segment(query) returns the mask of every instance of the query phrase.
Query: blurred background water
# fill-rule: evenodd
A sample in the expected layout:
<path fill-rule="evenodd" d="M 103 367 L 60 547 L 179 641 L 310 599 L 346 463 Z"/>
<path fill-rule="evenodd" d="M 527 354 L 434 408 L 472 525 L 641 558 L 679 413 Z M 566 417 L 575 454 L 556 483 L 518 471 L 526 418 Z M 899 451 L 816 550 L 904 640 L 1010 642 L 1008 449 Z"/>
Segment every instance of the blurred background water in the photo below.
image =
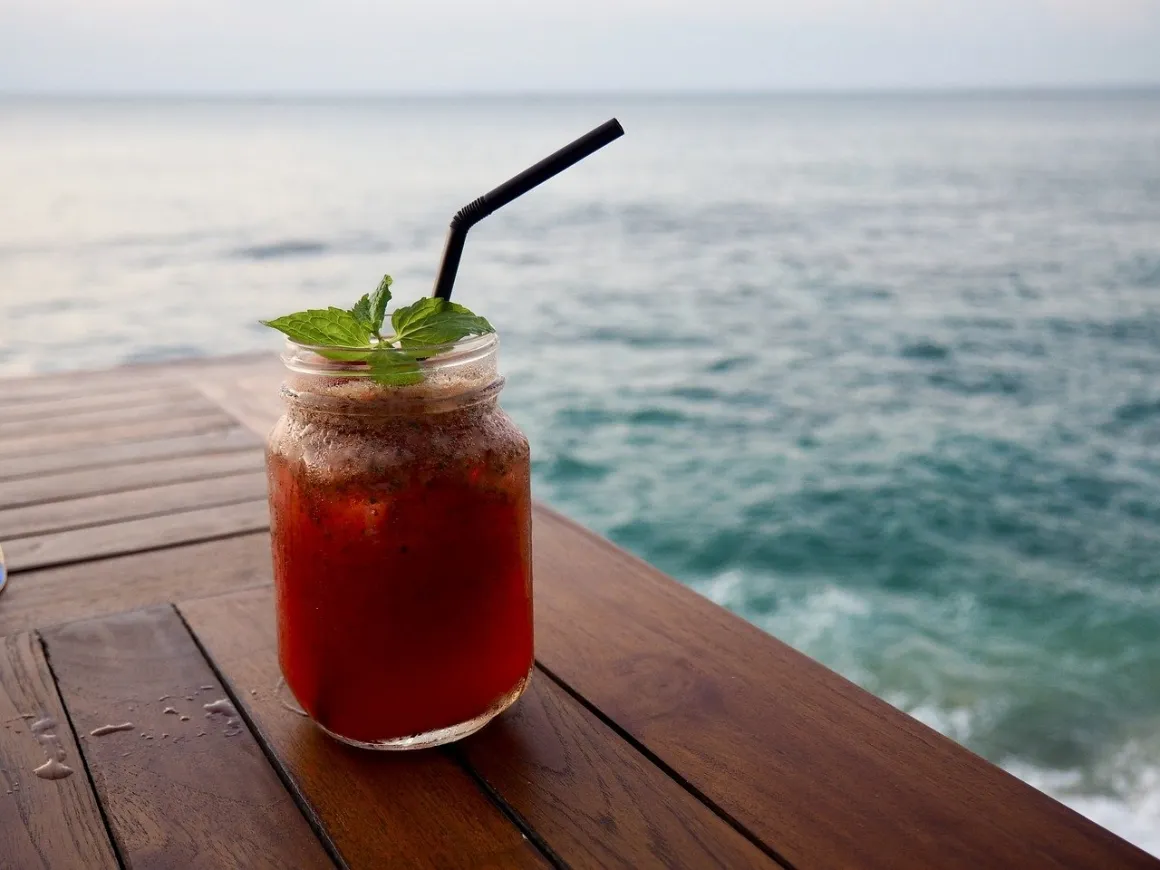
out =
<path fill-rule="evenodd" d="M 628 137 L 472 230 L 455 297 L 496 322 L 504 339 L 505 403 L 533 441 L 536 495 L 860 684 L 1142 846 L 1160 854 L 1160 122 L 1160 93 L 1018 95 L 230 101 L 0 100 L 0 374 L 12 375 L 279 347 L 256 320 L 304 307 L 351 303 L 389 270 L 404 301 L 428 293 L 450 214 L 467 201 L 615 112 Z"/>

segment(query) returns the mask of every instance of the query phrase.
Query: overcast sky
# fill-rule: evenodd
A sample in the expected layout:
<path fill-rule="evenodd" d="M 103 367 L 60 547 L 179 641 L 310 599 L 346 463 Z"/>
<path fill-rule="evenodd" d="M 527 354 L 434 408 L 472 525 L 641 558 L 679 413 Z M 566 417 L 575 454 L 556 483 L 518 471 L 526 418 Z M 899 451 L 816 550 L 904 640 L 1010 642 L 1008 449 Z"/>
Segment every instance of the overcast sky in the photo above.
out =
<path fill-rule="evenodd" d="M 400 92 L 910 88 L 1043 85 L 1160 84 L 1160 0 L 568 0 L 28 0 L 0 0 L 0 91 L 139 92 Z"/>

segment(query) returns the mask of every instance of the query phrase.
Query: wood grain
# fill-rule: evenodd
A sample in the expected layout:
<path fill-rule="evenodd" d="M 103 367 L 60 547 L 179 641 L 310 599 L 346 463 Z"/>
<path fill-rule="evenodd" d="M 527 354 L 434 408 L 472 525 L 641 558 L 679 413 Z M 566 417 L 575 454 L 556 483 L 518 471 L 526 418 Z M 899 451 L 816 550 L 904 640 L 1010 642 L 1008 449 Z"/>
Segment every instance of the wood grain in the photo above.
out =
<path fill-rule="evenodd" d="M 70 395 L 28 400 L 14 403 L 4 409 L 4 421 L 28 420 L 49 421 L 57 418 L 100 409 L 127 408 L 142 405 L 155 405 L 171 402 L 178 398 L 189 398 L 195 394 L 186 384 L 171 384 L 163 386 L 130 387 L 112 390 L 104 389 L 87 391 L 78 395 Z"/>
<path fill-rule="evenodd" d="M 171 399 L 121 408 L 102 408 L 77 412 L 46 421 L 38 418 L 18 419 L 0 419 L 0 438 L 5 440 L 25 436 L 33 436 L 46 431 L 58 432 L 81 431 L 93 433 L 107 427 L 118 427 L 130 422 L 155 420 L 161 418 L 198 414 L 214 410 L 218 407 L 202 396 L 196 393 L 179 395 Z"/>
<path fill-rule="evenodd" d="M 242 536 L 21 573 L 12 578 L 0 601 L 0 635 L 106 614 L 111 614 L 186 598 L 216 595 L 272 582 L 269 534 L 257 533 Z"/>
<path fill-rule="evenodd" d="M 284 366 L 272 355 L 227 362 L 211 371 L 189 372 L 190 384 L 258 435 L 265 436 L 283 412 L 284 407 L 280 394 L 279 386 L 285 372 Z"/>
<path fill-rule="evenodd" d="M 4 870 L 69 869 L 116 870 L 118 864 L 81 761 L 81 757 L 38 641 L 33 635 L 27 633 L 0 638 L 0 868 Z M 47 716 L 57 723 L 48 733 L 54 734 L 65 754 L 64 763 L 74 773 L 64 779 L 50 780 L 37 777 L 32 771 L 46 762 L 46 749 L 37 739 L 30 726 Z"/>
<path fill-rule="evenodd" d="M 184 436 L 236 428 L 237 422 L 221 410 L 215 409 L 194 413 L 162 417 L 150 420 L 113 425 L 96 430 L 57 431 L 51 428 L 42 428 L 39 433 L 12 438 L 0 438 L 0 456 L 10 461 L 24 456 L 33 456 L 106 445 L 148 441 L 167 436 Z"/>
<path fill-rule="evenodd" d="M 538 651 L 542 662 L 663 767 L 799 867 L 1159 867 L 1155 861 L 640 562 L 539 506 L 535 521 Z M 268 581 L 267 535 L 255 535 L 18 575 L 0 603 L 0 632 L 141 598 L 171 595 L 182 581 L 197 595 L 234 584 Z M 127 380 L 122 372 L 0 384 L 0 403 L 34 402 L 49 396 L 78 396 L 104 380 L 108 389 L 181 382 L 209 397 L 261 435 L 279 414 L 277 362 L 268 357 L 135 372 Z M 46 432 L 0 440 L 0 464 L 21 456 L 59 455 L 70 450 L 184 437 L 234 426 L 228 413 L 214 412 L 107 425 L 98 431 Z M 339 794 L 328 795 L 331 826 L 364 864 L 381 856 L 359 849 L 359 832 L 395 819 L 416 819 L 439 796 L 455 805 L 457 792 L 398 766 L 358 789 L 369 795 L 412 775 L 425 787 L 405 790 L 404 808 L 376 807 L 345 828 Z M 252 710 L 264 710 L 264 726 L 278 731 L 288 772 L 295 765 L 297 783 L 326 789 L 321 767 L 340 746 L 278 719 L 272 700 L 253 701 Z M 220 648 L 234 650 L 234 673 L 258 690 L 271 672 L 253 663 L 273 653 L 243 649 L 255 615 L 222 623 L 216 603 L 209 612 Z M 520 801 L 507 767 L 488 768 L 489 782 L 506 786 L 504 800 Z M 528 745 L 529 764 L 551 758 L 546 738 Z M 588 795 L 601 767 L 595 763 L 574 788 Z M 527 803 L 529 816 L 545 811 L 546 796 Z M 198 550 L 196 559 L 169 558 L 169 553 Z M 623 794 L 610 787 L 609 801 L 624 801 Z M 125 568 L 125 582 L 113 574 L 115 564 Z M 397 855 L 420 846 L 399 844 Z M 628 827 L 648 824 L 631 815 Z M 552 835 L 567 844 L 566 829 Z M 190 614 L 207 604 L 185 605 Z M 491 862 L 504 865 L 506 850 Z"/>
<path fill-rule="evenodd" d="M 1083 867 L 1160 868 L 1160 862 L 1051 799 L 586 530 L 539 505 L 533 518 L 537 658 L 697 789 L 798 868 L 1068 868 Z"/>
<path fill-rule="evenodd" d="M 518 704 L 485 729 L 460 744 L 457 751 L 488 785 L 534 829 L 571 868 L 768 868 L 780 866 L 616 734 L 540 671 Z"/>
<path fill-rule="evenodd" d="M 245 724 L 224 714 L 207 714 L 204 705 L 227 697 L 174 610 L 166 607 L 74 623 L 42 633 L 65 705 L 82 737 L 82 749 L 121 854 L 134 868 L 332 868 L 332 863 Z M 90 732 L 103 726 L 132 722 L 133 729 L 94 737 Z"/>
<path fill-rule="evenodd" d="M 114 467 L 64 472 L 11 481 L 0 482 L 0 507 L 7 508 L 142 488 L 163 484 L 219 477 L 264 469 L 265 459 L 261 449 L 248 450 L 188 457 L 178 457 L 136 462 Z"/>
<path fill-rule="evenodd" d="M 233 427 L 189 435 L 173 435 L 142 441 L 122 443 L 93 443 L 58 452 L 16 456 L 0 455 L 0 480 L 87 469 L 121 465 L 132 462 L 227 452 L 262 447 L 262 442 L 248 429 Z"/>
<path fill-rule="evenodd" d="M 187 381 L 183 374 L 169 369 L 167 365 L 143 365 L 93 371 L 78 371 L 15 377 L 0 378 L 0 403 L 7 407 L 27 402 L 38 402 L 46 399 L 73 398 L 92 392 L 116 392 L 121 390 L 184 385 Z"/>
<path fill-rule="evenodd" d="M 279 677 L 271 591 L 265 589 L 180 604 L 180 610 L 217 667 L 247 707 L 250 718 L 283 763 L 287 774 L 317 813 L 347 863 L 354 869 L 387 867 L 429 868 L 544 867 L 543 859 L 481 791 L 459 765 L 443 752 L 403 753 L 375 753 L 349 748 L 322 734 L 315 726 L 282 705 L 274 691 Z"/>
<path fill-rule="evenodd" d="M 0 404 L 13 405 L 53 398 L 73 398 L 92 393 L 113 393 L 121 391 L 167 387 L 176 390 L 195 384 L 199 378 L 213 375 L 224 370 L 237 371 L 256 366 L 282 368 L 276 356 L 270 352 L 251 352 L 214 357 L 187 358 L 145 363 L 133 363 L 106 369 L 68 371 L 28 376 L 0 377 Z"/>
<path fill-rule="evenodd" d="M 117 492 L 0 510 L 0 540 L 107 524 L 121 521 L 260 499 L 266 496 L 266 475 L 263 470 L 249 473 L 155 486 L 148 488 Z"/>
<path fill-rule="evenodd" d="M 206 540 L 269 528 L 268 502 L 264 499 L 170 514 L 82 529 L 17 538 L 3 542 L 10 572 L 15 573 L 32 569 Z"/>

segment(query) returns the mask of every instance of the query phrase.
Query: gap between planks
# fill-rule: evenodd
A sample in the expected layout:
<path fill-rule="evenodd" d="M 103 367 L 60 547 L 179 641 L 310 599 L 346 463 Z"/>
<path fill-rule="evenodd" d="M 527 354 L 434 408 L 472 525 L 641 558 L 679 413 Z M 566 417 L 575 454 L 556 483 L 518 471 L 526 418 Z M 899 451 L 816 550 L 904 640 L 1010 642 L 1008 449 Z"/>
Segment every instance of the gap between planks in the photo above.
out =
<path fill-rule="evenodd" d="M 0 605 L 0 636 L 92 617 L 143 608 L 182 599 L 204 597 L 270 584 L 272 580 L 269 536 L 262 531 L 202 542 L 24 572 L 12 579 Z"/>
<path fill-rule="evenodd" d="M 768 852 L 718 817 L 713 811 L 541 672 L 517 705 L 475 735 L 441 751 L 464 769 L 508 818 L 538 846 L 550 862 L 576 867 L 777 867 Z M 317 730 L 266 696 L 277 677 L 272 590 L 261 589 L 178 604 L 180 612 L 206 656 L 255 721 L 276 756 L 298 764 L 304 791 L 315 806 L 330 802 L 327 783 L 311 780 L 309 769 L 303 774 L 295 742 Z M 321 767 L 332 767 L 331 755 L 350 752 L 325 737 L 311 745 Z M 355 787 L 368 772 L 358 767 L 342 770 L 342 778 Z M 373 753 L 358 756 L 378 765 Z M 425 752 L 415 759 L 435 757 Z"/>
<path fill-rule="evenodd" d="M 25 507 L 0 510 L 0 541 L 56 532 L 71 531 L 120 522 L 175 514 L 208 507 L 223 506 L 260 499 L 266 495 L 266 474 L 260 470 L 246 474 L 240 474 L 167 484 L 146 488 L 77 498 Z"/>
<path fill-rule="evenodd" d="M 83 868 L 95 870 L 117 870 L 119 864 L 92 785 L 87 779 L 79 747 L 38 636 L 30 631 L 0 639 L 0 866 L 8 870 L 52 870 L 56 868 Z M 74 772 L 62 779 L 47 780 L 33 773 L 51 755 Z M 32 733 L 33 722 L 43 723 L 41 735 Z"/>
<path fill-rule="evenodd" d="M 456 762 L 443 752 L 372 752 L 345 747 L 287 708 L 275 693 L 280 673 L 276 662 L 272 597 L 268 592 L 255 599 L 252 595 L 220 596 L 204 608 L 201 601 L 183 602 L 177 607 L 194 638 L 267 747 L 270 758 L 309 805 L 331 835 L 338 850 L 352 867 L 449 867 L 455 866 L 548 867 L 546 858 L 486 796 Z"/>
<path fill-rule="evenodd" d="M 264 498 L 81 529 L 14 539 L 4 544 L 10 573 L 14 577 L 29 570 L 49 568 L 165 549 L 178 545 L 226 539 L 269 528 L 268 501 Z"/>
<path fill-rule="evenodd" d="M 77 622 L 40 631 L 47 660 L 117 848 L 126 865 L 181 868 L 194 866 L 274 868 L 328 868 L 334 865 L 268 762 L 256 739 L 228 706 L 208 707 L 226 694 L 172 604 Z M 133 722 L 133 729 L 98 736 L 91 733 L 105 725 Z"/>
<path fill-rule="evenodd" d="M 15 480 L 62 472 L 73 472 L 118 466 L 126 463 L 169 458 L 225 453 L 262 447 L 262 442 L 248 429 L 235 424 L 229 427 L 200 433 L 179 434 L 133 442 L 118 442 L 91 445 L 58 452 L 11 457 L 0 457 L 0 480 Z"/>
<path fill-rule="evenodd" d="M 6 509 L 46 504 L 84 497 L 145 489 L 159 485 L 217 478 L 266 469 L 262 450 L 252 448 L 247 450 L 125 463 L 114 467 L 41 475 L 34 478 L 0 482 L 0 508 Z"/>

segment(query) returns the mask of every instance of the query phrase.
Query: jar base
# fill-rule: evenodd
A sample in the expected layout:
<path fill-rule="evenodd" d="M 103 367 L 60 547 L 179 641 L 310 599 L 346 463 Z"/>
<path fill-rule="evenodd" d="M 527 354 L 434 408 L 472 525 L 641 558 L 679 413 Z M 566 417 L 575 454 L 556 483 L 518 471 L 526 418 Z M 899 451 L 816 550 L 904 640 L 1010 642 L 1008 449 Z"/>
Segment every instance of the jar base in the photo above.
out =
<path fill-rule="evenodd" d="M 459 724 L 414 735 L 371 742 L 360 741 L 335 733 L 313 720 L 314 724 L 327 735 L 340 742 L 357 748 L 380 751 L 400 751 L 426 749 L 448 744 L 465 738 L 478 731 L 516 702 L 526 689 L 530 682 L 532 670 L 511 690 L 480 715 Z"/>

